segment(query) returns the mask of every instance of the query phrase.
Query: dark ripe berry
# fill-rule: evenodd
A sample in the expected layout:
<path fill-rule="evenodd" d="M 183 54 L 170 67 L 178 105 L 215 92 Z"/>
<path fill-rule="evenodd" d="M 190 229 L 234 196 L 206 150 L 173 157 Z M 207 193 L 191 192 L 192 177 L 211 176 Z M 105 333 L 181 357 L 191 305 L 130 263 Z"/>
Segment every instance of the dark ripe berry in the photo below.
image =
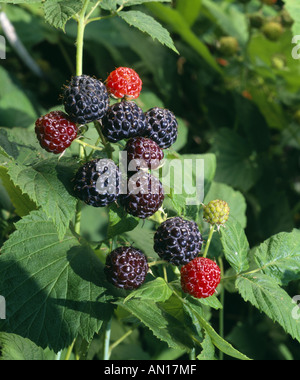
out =
<path fill-rule="evenodd" d="M 117 166 L 112 160 L 106 159 L 97 159 L 84 164 L 77 172 L 74 181 L 74 192 L 77 197 L 87 204 L 96 207 L 104 207 L 116 201 L 119 195 L 120 172 Z"/>
<path fill-rule="evenodd" d="M 129 171 L 136 171 L 140 169 L 156 169 L 160 166 L 161 162 L 164 157 L 164 154 L 162 150 L 153 140 L 143 137 L 134 137 L 129 140 L 126 145 L 125 150 L 127 153 L 127 159 L 129 167 Z"/>
<path fill-rule="evenodd" d="M 153 215 L 161 206 L 164 200 L 164 193 L 163 188 L 161 182 L 157 178 L 150 174 L 145 172 L 140 171 L 128 179 L 128 189 L 127 194 L 122 194 L 119 199 L 120 203 L 128 213 L 136 217 L 143 219 Z"/>
<path fill-rule="evenodd" d="M 68 119 L 68 116 L 64 113 L 60 111 L 53 111 L 46 115 L 41 117 L 36 121 L 35 126 L 35 132 L 42 148 L 43 148 L 47 151 L 55 154 L 59 154 L 63 152 L 70 146 L 72 142 L 77 136 L 78 129 L 76 125 Z"/>
<path fill-rule="evenodd" d="M 108 108 L 109 104 L 109 96 L 105 85 L 100 80 L 84 75 L 73 77 L 68 85 L 64 87 L 63 96 L 63 102 L 66 112 L 75 123 L 82 124 L 90 123 L 97 120 L 102 119 Z"/>
<path fill-rule="evenodd" d="M 141 108 L 135 103 L 130 101 L 123 101 L 110 106 L 107 112 L 102 121 L 103 127 L 103 133 L 109 142 L 115 143 L 121 140 L 143 135 L 147 124 L 145 115 Z"/>
<path fill-rule="evenodd" d="M 146 112 L 146 117 L 148 125 L 144 136 L 148 137 L 154 141 L 163 149 L 169 148 L 170 146 L 174 144 L 177 139 L 178 133 L 178 123 L 176 118 L 174 114 L 169 110 L 157 107 L 154 107 Z"/>
<path fill-rule="evenodd" d="M 125 67 L 120 67 L 115 70 L 111 72 L 106 81 L 106 86 L 108 91 L 113 97 L 118 98 L 129 98 L 134 99 L 138 98 L 142 89 L 142 82 L 139 76 L 133 69 Z"/>
<path fill-rule="evenodd" d="M 131 290 L 137 289 L 139 287 L 144 283 L 148 270 L 148 265 L 146 256 L 139 250 L 131 247 L 119 247 L 113 251 L 107 256 L 106 260 L 106 264 L 104 269 L 106 276 L 107 280 L 115 286 L 122 289 Z"/>
<path fill-rule="evenodd" d="M 175 217 L 168 219 L 160 225 L 155 234 L 154 239 L 154 250 L 158 253 L 159 257 L 177 266 L 186 264 L 195 258 L 201 250 L 203 242 L 202 236 L 197 225 L 194 221 L 189 221 L 179 217 Z"/>
<path fill-rule="evenodd" d="M 198 257 L 193 260 L 181 268 L 181 286 L 183 291 L 191 295 L 196 298 L 206 298 L 213 295 L 216 289 L 220 282 L 221 278 L 221 273 L 220 269 L 217 264 L 213 261 L 207 258 L 202 257 Z"/>

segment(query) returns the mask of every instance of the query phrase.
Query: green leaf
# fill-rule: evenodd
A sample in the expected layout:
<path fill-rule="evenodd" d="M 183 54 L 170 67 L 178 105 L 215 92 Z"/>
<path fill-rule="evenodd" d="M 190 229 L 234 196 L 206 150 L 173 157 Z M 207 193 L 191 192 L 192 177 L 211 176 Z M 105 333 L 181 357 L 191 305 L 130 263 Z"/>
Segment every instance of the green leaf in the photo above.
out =
<path fill-rule="evenodd" d="M 173 299 L 166 305 L 166 303 L 159 305 L 154 300 L 131 299 L 124 303 L 122 300 L 116 302 L 118 305 L 135 316 L 146 326 L 150 329 L 157 338 L 167 343 L 171 348 L 189 350 L 193 347 L 193 343 L 190 337 L 185 332 L 183 328 L 183 320 L 179 320 L 174 316 L 174 312 L 178 312 L 181 316 L 182 308 L 181 302 L 176 306 Z M 167 310 L 168 304 L 172 309 Z"/>
<path fill-rule="evenodd" d="M 139 224 L 139 219 L 132 216 L 126 213 L 123 208 L 122 208 L 115 204 L 113 204 L 109 209 L 109 218 L 108 233 L 107 231 L 108 238 L 114 237 L 115 236 L 120 235 L 126 232 L 131 231 Z"/>
<path fill-rule="evenodd" d="M 44 5 L 45 17 L 46 21 L 51 25 L 56 28 L 64 30 L 65 29 L 65 25 L 69 19 L 77 13 L 82 9 L 82 1 L 74 0 L 47 0 Z"/>
<path fill-rule="evenodd" d="M 102 0 L 100 5 L 102 9 L 110 11 L 115 11 L 117 7 L 117 0 Z"/>
<path fill-rule="evenodd" d="M 147 6 L 155 16 L 172 27 L 173 30 L 180 35 L 183 40 L 190 46 L 213 68 L 220 74 L 222 74 L 222 71 L 216 62 L 215 58 L 211 54 L 209 50 L 206 46 L 192 30 L 181 14 L 177 10 L 159 3 L 154 3 L 150 2 Z"/>
<path fill-rule="evenodd" d="M 268 316 L 274 321 L 280 324 L 287 333 L 300 342 L 300 319 L 293 319 L 293 309 L 296 307 L 291 298 L 278 284 L 276 280 L 262 273 L 254 273 L 250 274 L 240 275 L 236 281 L 236 286 L 239 292 L 245 301 L 249 301 L 253 305 Z"/>
<path fill-rule="evenodd" d="M 194 313 L 200 324 L 210 338 L 213 344 L 220 350 L 226 354 L 235 358 L 242 360 L 249 360 L 249 358 L 245 355 L 241 353 L 237 350 L 228 342 L 218 335 L 211 325 L 200 315 L 198 309 L 191 303 L 187 304 L 186 302 L 183 307 L 189 310 L 186 311 Z"/>
<path fill-rule="evenodd" d="M 202 0 L 188 0 L 190 1 L 182 0 L 177 0 L 176 3 L 176 9 L 181 15 L 183 17 L 190 27 L 193 26 L 199 15 L 202 5 Z"/>
<path fill-rule="evenodd" d="M 281 284 L 286 285 L 291 281 L 300 279 L 300 231 L 295 229 L 291 233 L 283 232 L 273 236 L 264 242 L 254 250 L 254 257 L 257 264 L 265 274 L 273 278 Z"/>
<path fill-rule="evenodd" d="M 203 342 L 201 343 L 202 349 L 201 353 L 197 356 L 198 361 L 199 360 L 215 360 L 215 348 L 209 335 L 206 332 Z"/>
<path fill-rule="evenodd" d="M 214 1 L 210 0 L 202 0 L 203 9 L 204 7 L 212 15 L 216 24 L 228 35 L 235 37 L 242 44 L 246 44 L 248 37 L 248 24 L 244 12 L 240 12 L 235 5 L 233 6 L 222 4 L 218 4 Z"/>
<path fill-rule="evenodd" d="M 53 352 L 44 350 L 38 346 L 28 339 L 22 337 L 15 334 L 4 333 L 0 333 L 0 344 L 1 350 L 0 361 L 7 361 L 11 360 L 18 361 L 33 361 L 54 360 L 55 356 Z"/>
<path fill-rule="evenodd" d="M 298 1 L 296 0 L 285 0 L 285 7 L 294 20 L 295 22 L 292 27 L 293 33 L 295 35 L 300 35 L 300 5 Z"/>
<path fill-rule="evenodd" d="M 34 123 L 38 116 L 35 108 L 30 99 L 26 94 L 24 90 L 18 80 L 14 76 L 9 73 L 2 67 L 0 67 L 0 81 L 1 85 L 0 92 L 0 125 L 10 127 L 20 126 L 21 127 L 27 127 L 33 123 Z"/>
<path fill-rule="evenodd" d="M 5 166 L 11 161 L 16 160 L 19 164 L 30 165 L 38 159 L 49 157 L 54 158 L 52 154 L 46 152 L 39 144 L 33 129 L 21 128 L 15 127 L 17 128 L 0 128 L 0 161 Z"/>
<path fill-rule="evenodd" d="M 7 309 L 7 319 L 0 323 L 1 331 L 17 334 L 32 341 L 43 348 L 49 347 L 56 352 L 70 345 L 78 335 L 89 341 L 100 328 L 103 321 L 110 317 L 113 308 L 105 302 L 110 297 L 104 294 L 106 290 L 102 264 L 88 246 L 82 246 L 69 230 L 63 240 L 59 239 L 54 225 L 42 211 L 35 211 L 16 223 L 16 230 L 5 243 L 2 249 L 0 259 L 0 294 L 5 297 Z"/>
<path fill-rule="evenodd" d="M 152 300 L 156 302 L 163 302 L 170 298 L 171 294 L 172 296 L 172 291 L 168 285 L 163 278 L 159 277 L 154 280 L 148 282 L 144 284 L 138 289 L 130 293 L 124 300 L 124 302 L 126 302 L 131 299 L 134 298 L 141 298 L 144 300 Z"/>
<path fill-rule="evenodd" d="M 14 182 L 11 181 L 6 168 L 0 166 L 0 176 L 1 182 L 4 187 L 9 195 L 10 200 L 15 208 L 15 211 L 18 216 L 22 217 L 28 214 L 37 208 L 36 204 L 30 200 L 30 199 L 26 194 L 22 194 L 21 190 L 12 183 Z"/>
<path fill-rule="evenodd" d="M 194 206 L 199 205 L 203 202 L 205 192 L 209 189 L 211 182 L 214 178 L 216 167 L 216 159 L 214 154 L 210 154 L 196 155 L 192 154 L 188 155 L 173 155 L 172 151 L 165 157 L 167 159 L 162 169 L 161 181 L 164 187 L 165 194 L 168 194 L 172 202 L 172 207 L 179 213 L 185 213 L 185 210 L 188 205 Z"/>
<path fill-rule="evenodd" d="M 25 4 L 38 3 L 40 3 L 44 0 L 1 0 L 1 3 L 12 4 L 23 4 L 21 3 Z"/>
<path fill-rule="evenodd" d="M 174 51 L 179 54 L 176 48 L 168 31 L 159 23 L 152 17 L 142 12 L 138 11 L 128 11 L 124 12 L 119 12 L 118 15 L 131 26 L 133 26 L 137 28 L 143 32 L 148 34 L 154 39 L 158 40 L 161 44 L 165 45 Z"/>
<path fill-rule="evenodd" d="M 228 261 L 230 265 L 234 268 L 237 273 L 241 273 L 249 268 L 248 256 L 249 250 L 249 244 L 244 230 L 238 221 L 232 218 L 231 218 L 221 230 L 221 241 L 226 260 Z"/>
<path fill-rule="evenodd" d="M 29 196 L 31 200 L 41 207 L 44 211 L 54 222 L 60 238 L 62 238 L 69 226 L 71 220 L 75 214 L 77 201 L 70 193 L 70 186 L 73 173 L 72 161 L 64 160 L 58 161 L 55 159 L 43 160 L 30 167 L 12 162 L 8 164 L 8 173 L 13 182 L 25 193 Z"/>
<path fill-rule="evenodd" d="M 130 6 L 139 5 L 150 2 L 170 2 L 173 0 L 102 0 L 100 6 L 103 9 L 110 11 L 115 11 L 117 8 L 117 6 L 121 6 L 124 8 Z"/>
<path fill-rule="evenodd" d="M 261 175 L 262 171 L 257 154 L 249 145 L 248 141 L 232 130 L 225 128 L 221 128 L 215 135 L 212 144 L 212 151 L 216 154 L 217 160 L 217 167 L 215 181 L 225 183 L 244 192 L 249 190 L 254 185 Z"/>

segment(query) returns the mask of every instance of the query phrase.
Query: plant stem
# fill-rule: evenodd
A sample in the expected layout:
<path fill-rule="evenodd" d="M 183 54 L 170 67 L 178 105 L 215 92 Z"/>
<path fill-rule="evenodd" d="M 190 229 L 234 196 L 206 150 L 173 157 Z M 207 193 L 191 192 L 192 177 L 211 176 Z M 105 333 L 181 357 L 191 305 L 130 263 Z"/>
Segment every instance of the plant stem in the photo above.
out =
<path fill-rule="evenodd" d="M 89 144 L 79 139 L 77 139 L 73 141 L 85 147 L 91 148 L 94 152 L 96 150 L 99 151 L 103 151 L 103 148 L 92 145 Z"/>
<path fill-rule="evenodd" d="M 85 20 L 85 16 L 87 8 L 89 4 L 90 0 L 85 0 L 83 7 L 78 17 L 77 37 L 77 41 L 76 46 L 77 44 L 76 59 L 76 75 L 78 76 L 82 75 L 83 63 L 83 48 L 84 42 Z M 75 232 L 80 235 L 81 213 L 82 206 L 80 200 L 77 203 L 75 219 Z M 80 144 L 79 151 L 79 160 L 85 157 L 84 147 Z"/>
<path fill-rule="evenodd" d="M 196 360 L 196 351 L 194 347 L 190 352 L 189 355 L 189 360 Z"/>
<path fill-rule="evenodd" d="M 110 345 L 109 350 L 109 357 L 110 357 L 113 350 L 114 349 L 130 335 L 131 335 L 131 334 L 134 330 L 134 328 L 132 328 L 129 330 L 122 336 L 116 341 L 114 343 Z"/>
<path fill-rule="evenodd" d="M 221 289 L 220 300 L 222 307 L 219 312 L 219 334 L 224 340 L 224 318 L 225 290 L 224 285 L 222 285 Z M 223 277 L 224 271 L 223 261 L 222 258 L 219 258 L 219 264 L 221 272 L 221 278 Z M 219 355 L 219 359 L 222 360 L 223 360 L 224 356 L 223 352 L 220 349 Z"/>
<path fill-rule="evenodd" d="M 75 338 L 74 340 L 70 346 L 69 347 L 66 355 L 65 360 L 66 361 L 70 360 L 70 357 L 72 353 L 75 343 Z"/>
<path fill-rule="evenodd" d="M 98 133 L 102 143 L 106 151 L 109 158 L 112 159 L 112 155 L 113 151 L 114 151 L 109 142 L 108 142 L 103 134 L 100 123 L 99 121 L 95 121 L 94 124 L 96 129 Z"/>
<path fill-rule="evenodd" d="M 78 76 L 82 75 L 83 71 L 83 53 L 84 35 L 86 23 L 85 16 L 90 0 L 85 0 L 83 7 L 79 15 L 78 19 L 77 40 L 76 67 L 76 75 Z"/>
<path fill-rule="evenodd" d="M 213 234 L 215 231 L 215 227 L 214 225 L 210 225 L 210 230 L 207 242 L 205 248 L 205 250 L 203 255 L 204 259 L 207 255 L 208 251 L 212 238 Z"/>
<path fill-rule="evenodd" d="M 110 319 L 110 320 L 106 322 L 104 337 L 103 354 L 103 360 L 109 360 L 110 354 L 110 341 L 111 329 L 111 325 L 112 319 Z"/>

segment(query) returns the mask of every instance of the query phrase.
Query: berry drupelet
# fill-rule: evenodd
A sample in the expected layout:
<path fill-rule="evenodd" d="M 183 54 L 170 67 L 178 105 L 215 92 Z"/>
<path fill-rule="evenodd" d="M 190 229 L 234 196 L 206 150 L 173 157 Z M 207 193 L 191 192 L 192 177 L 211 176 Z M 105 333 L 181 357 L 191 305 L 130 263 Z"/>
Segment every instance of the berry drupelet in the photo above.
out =
<path fill-rule="evenodd" d="M 201 250 L 203 242 L 202 236 L 197 225 L 194 221 L 189 221 L 179 217 L 175 217 L 168 219 L 160 225 L 155 234 L 154 239 L 154 250 L 158 253 L 159 257 L 177 266 L 186 264 L 195 258 Z"/>
<path fill-rule="evenodd" d="M 73 140 L 77 138 L 78 129 L 75 123 L 71 122 L 66 114 L 60 111 L 53 111 L 46 115 L 41 117 L 36 121 L 35 126 L 35 132 L 42 148 L 51 153 L 59 154 L 65 151 L 71 144 Z"/>
<path fill-rule="evenodd" d="M 78 124 L 86 124 L 103 118 L 109 106 L 109 96 L 105 85 L 99 80 L 86 75 L 79 76 L 74 76 L 69 83 L 64 89 L 62 97 L 66 113 L 68 114 L 72 121 Z"/>
<path fill-rule="evenodd" d="M 111 95 L 115 98 L 119 98 L 134 99 L 138 98 L 142 89 L 142 81 L 137 73 L 133 69 L 125 67 L 120 67 L 110 73 L 105 83 L 108 91 L 110 95 Z"/>
<path fill-rule="evenodd" d="M 163 150 L 152 140 L 144 137 L 136 137 L 132 138 L 128 141 L 124 150 L 127 152 L 127 159 L 129 166 L 129 170 L 136 171 L 142 169 L 156 169 L 160 166 L 164 156 Z"/>
<path fill-rule="evenodd" d="M 206 298 L 213 295 L 216 289 L 220 282 L 221 278 L 221 273 L 220 269 L 216 263 L 210 259 L 202 257 L 197 257 L 187 264 L 181 268 L 181 286 L 183 291 L 191 295 L 196 298 Z"/>
<path fill-rule="evenodd" d="M 147 137 L 151 139 L 157 143 L 160 148 L 164 149 L 168 148 L 174 144 L 177 139 L 178 135 L 178 123 L 176 118 L 174 114 L 170 110 L 157 107 L 154 107 L 146 112 L 147 128 L 143 136 Z"/>
<path fill-rule="evenodd" d="M 217 226 L 223 225 L 226 223 L 229 217 L 230 209 L 228 203 L 222 200 L 212 200 L 206 205 L 204 205 L 203 217 L 205 221 L 212 225 L 219 225 Z"/>
<path fill-rule="evenodd" d="M 140 107 L 134 102 L 130 101 L 123 101 L 110 106 L 107 112 L 102 120 L 103 129 L 103 133 L 109 142 L 115 143 L 121 140 L 143 135 L 147 125 L 146 118 L 144 113 Z"/>
<path fill-rule="evenodd" d="M 164 194 L 163 187 L 161 183 L 157 178 L 150 174 L 145 172 L 139 172 L 128 179 L 128 184 L 127 182 L 128 187 L 127 194 L 121 194 L 119 198 L 120 203 L 128 213 L 134 216 L 139 218 L 144 219 L 153 215 L 161 206 L 164 200 Z"/>
<path fill-rule="evenodd" d="M 133 290 L 138 288 L 144 283 L 148 270 L 148 265 L 146 256 L 139 250 L 132 247 L 127 247 L 123 246 L 117 248 L 108 255 L 106 259 L 106 264 L 104 270 L 107 280 L 115 286 L 127 290 Z"/>
<path fill-rule="evenodd" d="M 119 169 L 113 161 L 108 159 L 96 159 L 85 164 L 78 170 L 74 179 L 74 192 L 76 196 L 87 204 L 96 207 L 104 207 L 116 201 L 119 195 L 119 190 L 120 174 Z"/>

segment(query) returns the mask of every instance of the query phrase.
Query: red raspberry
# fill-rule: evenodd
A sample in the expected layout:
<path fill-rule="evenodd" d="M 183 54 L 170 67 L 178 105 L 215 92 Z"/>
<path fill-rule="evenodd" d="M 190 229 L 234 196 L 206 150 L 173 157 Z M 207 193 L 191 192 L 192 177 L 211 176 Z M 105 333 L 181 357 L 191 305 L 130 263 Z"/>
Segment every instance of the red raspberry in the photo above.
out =
<path fill-rule="evenodd" d="M 138 98 L 142 89 L 142 82 L 139 76 L 133 69 L 125 67 L 120 67 L 115 70 L 111 72 L 106 81 L 106 86 L 108 91 L 113 97 L 118 98 L 122 98 L 126 97 L 127 98 L 134 99 Z"/>
<path fill-rule="evenodd" d="M 197 257 L 187 264 L 181 268 L 181 285 L 184 292 L 189 294 L 196 298 L 206 298 L 213 295 L 217 286 L 220 282 L 221 278 L 221 273 L 220 269 L 217 264 L 213 261 L 207 258 L 201 257 Z"/>
<path fill-rule="evenodd" d="M 68 116 L 64 113 L 60 111 L 53 111 L 46 115 L 41 117 L 36 121 L 35 126 L 35 131 L 38 139 L 42 148 L 51 153 L 58 154 L 62 153 L 67 148 L 71 145 L 72 142 L 77 136 L 78 129 L 76 124 L 68 120 Z"/>
<path fill-rule="evenodd" d="M 134 159 L 134 165 L 136 170 L 143 169 L 156 169 L 159 167 L 164 156 L 163 150 L 152 140 L 147 138 L 141 137 L 136 137 L 130 139 L 127 143 L 125 149 L 127 152 L 127 159 L 129 165 Z"/>

